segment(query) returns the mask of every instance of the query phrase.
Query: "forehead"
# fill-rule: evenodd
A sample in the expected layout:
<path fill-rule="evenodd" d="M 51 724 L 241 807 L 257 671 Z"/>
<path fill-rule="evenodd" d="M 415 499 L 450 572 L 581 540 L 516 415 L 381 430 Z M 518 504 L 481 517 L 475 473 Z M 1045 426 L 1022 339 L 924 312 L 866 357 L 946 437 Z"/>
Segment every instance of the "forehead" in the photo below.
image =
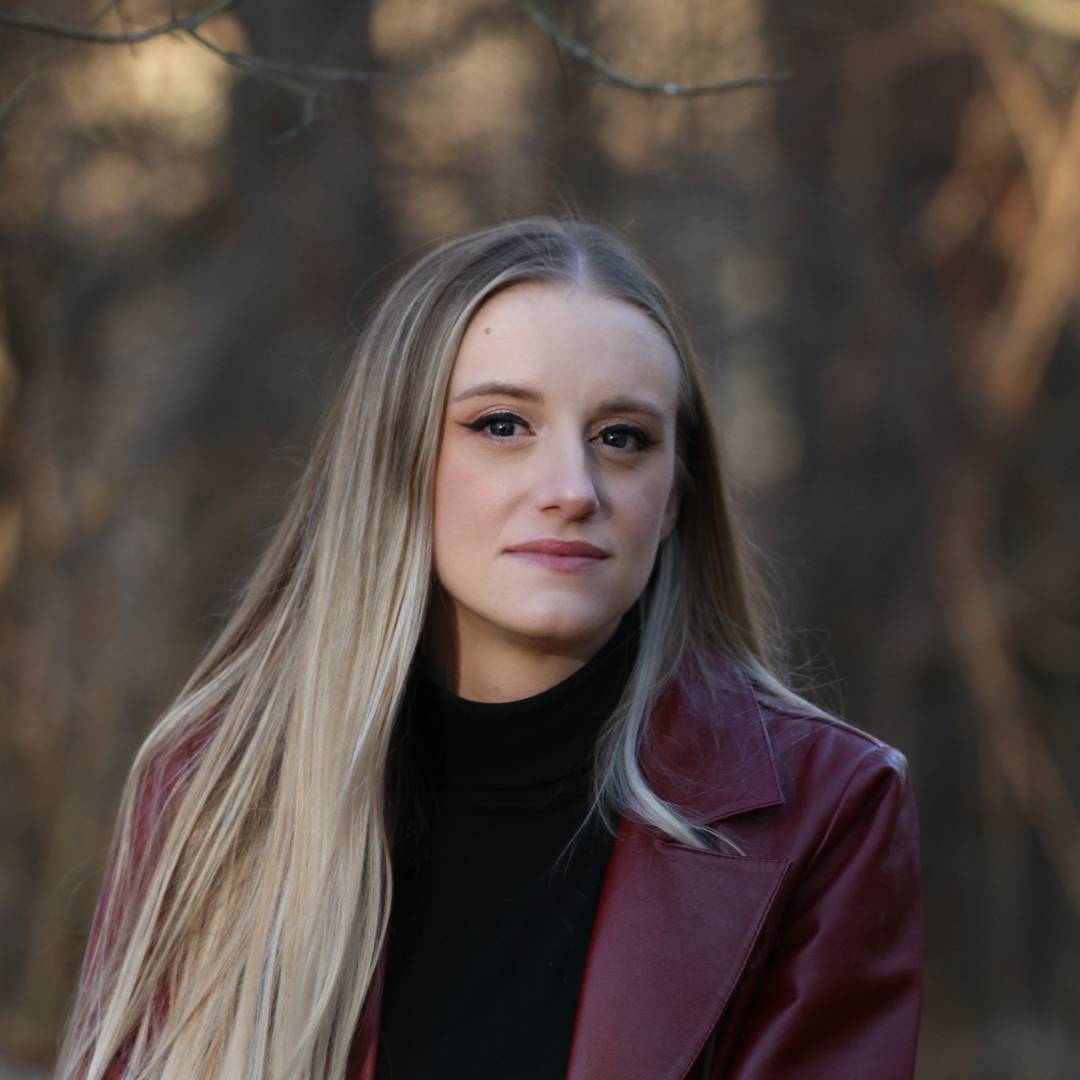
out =
<path fill-rule="evenodd" d="M 678 357 L 666 333 L 643 311 L 629 302 L 604 296 L 579 287 L 528 283 L 498 293 L 478 310 L 464 335 L 451 378 L 451 395 L 470 384 L 507 381 L 534 386 L 546 393 L 560 390 L 585 396 L 630 390 L 648 393 L 673 407 L 678 395 L 681 368 Z"/>

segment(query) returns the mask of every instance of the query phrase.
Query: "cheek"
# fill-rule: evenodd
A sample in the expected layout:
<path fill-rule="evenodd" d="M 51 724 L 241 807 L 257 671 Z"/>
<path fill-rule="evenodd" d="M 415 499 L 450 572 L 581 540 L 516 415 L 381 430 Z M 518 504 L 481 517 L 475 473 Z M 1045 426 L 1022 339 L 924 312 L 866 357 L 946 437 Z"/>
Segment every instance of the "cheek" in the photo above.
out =
<path fill-rule="evenodd" d="M 651 558 L 662 536 L 674 483 L 674 463 L 670 462 L 646 475 L 636 476 L 613 491 L 613 516 L 627 549 L 642 553 L 642 557 Z"/>
<path fill-rule="evenodd" d="M 437 574 L 442 578 L 444 574 L 460 572 L 480 557 L 487 544 L 499 534 L 507 514 L 507 485 L 476 461 L 461 453 L 452 444 L 442 449 L 436 474 L 434 500 L 434 553 Z"/>

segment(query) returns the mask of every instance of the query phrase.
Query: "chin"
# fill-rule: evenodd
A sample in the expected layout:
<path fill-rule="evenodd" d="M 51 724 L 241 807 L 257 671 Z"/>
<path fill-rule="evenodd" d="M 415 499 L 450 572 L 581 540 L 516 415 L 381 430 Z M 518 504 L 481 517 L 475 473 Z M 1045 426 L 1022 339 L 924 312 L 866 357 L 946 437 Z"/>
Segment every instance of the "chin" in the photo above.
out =
<path fill-rule="evenodd" d="M 518 605 L 513 620 L 499 619 L 505 629 L 518 636 L 551 645 L 569 648 L 579 645 L 588 645 L 599 635 L 612 631 L 624 612 L 621 607 L 613 606 L 609 599 L 604 603 L 570 600 L 564 595 L 546 602 Z"/>

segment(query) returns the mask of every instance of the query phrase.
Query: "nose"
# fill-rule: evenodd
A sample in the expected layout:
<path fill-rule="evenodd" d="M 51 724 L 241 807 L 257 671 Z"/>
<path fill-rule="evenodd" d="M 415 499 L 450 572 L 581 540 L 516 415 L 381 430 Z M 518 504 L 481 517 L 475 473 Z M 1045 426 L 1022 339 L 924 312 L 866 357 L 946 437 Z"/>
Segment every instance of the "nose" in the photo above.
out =
<path fill-rule="evenodd" d="M 537 509 L 544 511 L 555 511 L 570 520 L 582 520 L 593 516 L 600 510 L 601 500 L 595 461 L 588 448 L 579 438 L 553 441 L 544 457 L 543 470 L 535 492 Z"/>

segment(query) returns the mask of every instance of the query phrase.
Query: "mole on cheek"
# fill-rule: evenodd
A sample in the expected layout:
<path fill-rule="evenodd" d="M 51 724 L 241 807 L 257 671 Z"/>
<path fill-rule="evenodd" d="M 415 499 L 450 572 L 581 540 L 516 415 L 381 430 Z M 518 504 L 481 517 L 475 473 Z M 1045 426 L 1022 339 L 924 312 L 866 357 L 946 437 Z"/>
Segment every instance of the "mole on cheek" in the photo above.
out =
<path fill-rule="evenodd" d="M 490 334 L 491 332 L 491 328 L 486 326 L 485 331 L 484 329 L 485 334 Z"/>

